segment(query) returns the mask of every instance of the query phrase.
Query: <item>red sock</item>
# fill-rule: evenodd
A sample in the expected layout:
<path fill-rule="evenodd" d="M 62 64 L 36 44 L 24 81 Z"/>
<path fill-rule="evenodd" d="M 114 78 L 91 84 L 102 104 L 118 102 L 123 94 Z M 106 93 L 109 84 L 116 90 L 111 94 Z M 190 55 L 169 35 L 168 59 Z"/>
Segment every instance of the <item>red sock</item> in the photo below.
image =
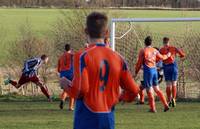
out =
<path fill-rule="evenodd" d="M 46 90 L 43 86 L 39 88 L 41 88 L 41 90 L 45 96 L 49 99 L 50 97 L 49 92 L 48 94 L 47 88 Z"/>
<path fill-rule="evenodd" d="M 166 91 L 166 93 L 168 101 L 169 103 L 171 100 L 171 87 L 169 86 L 167 86 Z"/>
<path fill-rule="evenodd" d="M 147 92 L 149 103 L 150 109 L 154 111 L 155 111 L 155 102 L 153 94 L 151 92 Z"/>
<path fill-rule="evenodd" d="M 10 84 L 11 84 L 16 87 L 17 83 L 16 81 L 10 80 Z"/>
<path fill-rule="evenodd" d="M 172 86 L 172 95 L 173 99 L 176 99 L 177 91 L 176 86 Z"/>
<path fill-rule="evenodd" d="M 157 95 L 160 99 L 164 106 L 164 107 L 168 107 L 168 104 L 164 95 L 162 92 L 163 91 L 158 90 L 155 90 L 155 91 Z"/>
<path fill-rule="evenodd" d="M 144 90 L 141 86 L 140 89 L 139 93 L 140 97 L 140 102 L 144 102 Z"/>

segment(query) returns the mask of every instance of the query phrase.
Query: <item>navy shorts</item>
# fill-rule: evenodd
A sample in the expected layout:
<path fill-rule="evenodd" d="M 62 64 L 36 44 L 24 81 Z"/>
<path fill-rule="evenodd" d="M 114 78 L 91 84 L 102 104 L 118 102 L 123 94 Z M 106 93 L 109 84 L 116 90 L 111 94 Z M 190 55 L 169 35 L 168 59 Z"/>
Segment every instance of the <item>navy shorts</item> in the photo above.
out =
<path fill-rule="evenodd" d="M 178 67 L 176 62 L 175 62 L 171 64 L 163 64 L 164 73 L 165 81 L 177 81 L 178 77 Z"/>
<path fill-rule="evenodd" d="M 76 102 L 75 111 L 74 124 L 74 128 L 72 129 L 114 129 L 115 122 L 114 119 L 114 107 L 111 112 L 105 113 L 95 113 L 90 111 L 85 105 L 83 101 L 83 100 L 78 99 Z"/>
<path fill-rule="evenodd" d="M 60 78 L 64 77 L 72 81 L 73 77 L 73 71 L 69 70 L 67 71 L 61 71 L 60 74 Z"/>
<path fill-rule="evenodd" d="M 144 65 L 143 68 L 143 74 L 144 84 L 144 88 L 148 88 L 147 89 L 153 86 L 157 86 L 158 84 L 158 76 L 156 67 L 152 68 L 147 67 L 149 66 Z"/>

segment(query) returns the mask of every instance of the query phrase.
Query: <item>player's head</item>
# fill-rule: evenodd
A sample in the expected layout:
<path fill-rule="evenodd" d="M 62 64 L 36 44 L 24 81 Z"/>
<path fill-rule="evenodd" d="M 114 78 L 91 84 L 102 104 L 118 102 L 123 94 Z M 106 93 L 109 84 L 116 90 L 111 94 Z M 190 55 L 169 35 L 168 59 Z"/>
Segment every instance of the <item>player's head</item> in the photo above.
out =
<path fill-rule="evenodd" d="M 85 31 L 87 35 L 88 35 L 90 39 L 104 39 L 108 33 L 108 16 L 107 18 L 106 14 L 98 12 L 93 12 L 87 16 L 86 27 Z"/>
<path fill-rule="evenodd" d="M 70 44 L 65 44 L 65 51 L 70 51 L 71 47 Z"/>
<path fill-rule="evenodd" d="M 49 58 L 48 57 L 48 56 L 44 54 L 42 55 L 41 56 L 41 61 L 42 59 L 45 64 L 48 63 Z"/>
<path fill-rule="evenodd" d="M 168 37 L 164 37 L 163 39 L 163 43 L 164 45 L 168 45 L 169 43 L 169 38 Z"/>
<path fill-rule="evenodd" d="M 145 42 L 145 46 L 151 46 L 152 44 L 152 40 L 151 36 L 147 36 L 145 39 L 144 44 Z"/>

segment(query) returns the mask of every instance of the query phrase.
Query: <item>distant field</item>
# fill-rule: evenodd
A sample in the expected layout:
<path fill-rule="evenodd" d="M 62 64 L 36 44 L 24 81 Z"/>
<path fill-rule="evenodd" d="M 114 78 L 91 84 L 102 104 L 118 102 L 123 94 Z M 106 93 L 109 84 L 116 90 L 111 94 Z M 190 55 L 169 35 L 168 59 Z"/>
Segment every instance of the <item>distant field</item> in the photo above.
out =
<path fill-rule="evenodd" d="M 7 53 L 6 48 L 10 47 L 10 42 L 14 41 L 19 35 L 19 27 L 27 21 L 31 23 L 34 33 L 38 35 L 39 36 L 49 36 L 53 25 L 56 22 L 57 18 L 61 16 L 60 11 L 62 10 L 58 9 L 0 9 L 0 62 L 4 63 L 3 62 L 6 58 Z M 200 12 L 198 11 L 167 11 L 147 10 L 109 10 L 110 14 L 116 17 L 124 17 L 122 18 L 129 17 L 133 18 L 150 17 L 200 17 Z M 166 24 L 155 24 L 152 26 L 157 28 L 153 31 L 156 31 L 163 30 L 163 28 L 167 30 L 168 29 L 168 25 Z M 180 31 L 180 25 L 177 29 L 177 24 L 173 24 L 175 25 L 170 25 L 171 26 L 171 30 L 172 32 L 176 31 Z M 63 11 L 66 11 L 70 16 L 71 14 L 71 10 L 67 9 Z M 196 27 L 199 31 L 200 24 Z"/>
<path fill-rule="evenodd" d="M 142 106 L 138 106 L 133 104 L 117 105 L 116 108 L 116 129 L 200 129 L 200 108 L 199 103 L 194 103 L 178 103 L 177 107 L 166 113 L 162 112 L 162 108 L 160 104 L 161 103 L 157 103 L 158 114 L 147 113 L 148 107 L 147 105 Z M 73 123 L 73 113 L 69 111 L 64 110 L 62 111 L 58 109 L 58 102 L 49 103 L 45 102 L 0 102 L 0 129 L 72 129 Z"/>

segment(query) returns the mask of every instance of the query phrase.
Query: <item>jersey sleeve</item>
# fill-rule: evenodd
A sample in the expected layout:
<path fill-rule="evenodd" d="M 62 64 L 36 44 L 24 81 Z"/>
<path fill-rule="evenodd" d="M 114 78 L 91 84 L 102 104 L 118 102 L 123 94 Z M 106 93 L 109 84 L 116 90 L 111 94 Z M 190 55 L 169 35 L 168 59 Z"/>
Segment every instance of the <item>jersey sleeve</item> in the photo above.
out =
<path fill-rule="evenodd" d="M 166 55 L 162 55 L 159 51 L 155 50 L 157 51 L 156 54 L 156 62 L 160 61 L 161 60 L 165 60 L 169 57 Z"/>
<path fill-rule="evenodd" d="M 183 50 L 179 48 L 174 48 L 176 49 L 176 53 L 182 58 L 185 57 L 185 54 Z"/>
<path fill-rule="evenodd" d="M 137 85 L 132 77 L 132 76 L 129 71 L 126 63 L 123 60 L 123 67 L 121 72 L 120 81 L 120 85 L 123 90 L 123 91 L 120 97 L 120 101 L 130 102 L 134 101 L 134 100 L 137 95 L 139 91 L 139 89 L 138 85 Z"/>
<path fill-rule="evenodd" d="M 64 90 L 69 94 L 69 96 L 78 99 L 76 98 L 81 98 L 88 90 L 89 89 L 88 76 L 88 72 L 86 67 L 86 63 L 85 59 L 86 53 L 83 53 L 80 57 L 80 59 L 78 55 L 74 55 L 74 77 L 72 82 L 72 86 L 67 88 L 67 89 Z"/>
<path fill-rule="evenodd" d="M 138 57 L 137 62 L 135 66 L 135 75 L 137 75 L 142 66 L 142 65 L 144 62 L 143 63 L 144 59 L 144 54 L 143 50 L 144 49 L 140 50 Z"/>

